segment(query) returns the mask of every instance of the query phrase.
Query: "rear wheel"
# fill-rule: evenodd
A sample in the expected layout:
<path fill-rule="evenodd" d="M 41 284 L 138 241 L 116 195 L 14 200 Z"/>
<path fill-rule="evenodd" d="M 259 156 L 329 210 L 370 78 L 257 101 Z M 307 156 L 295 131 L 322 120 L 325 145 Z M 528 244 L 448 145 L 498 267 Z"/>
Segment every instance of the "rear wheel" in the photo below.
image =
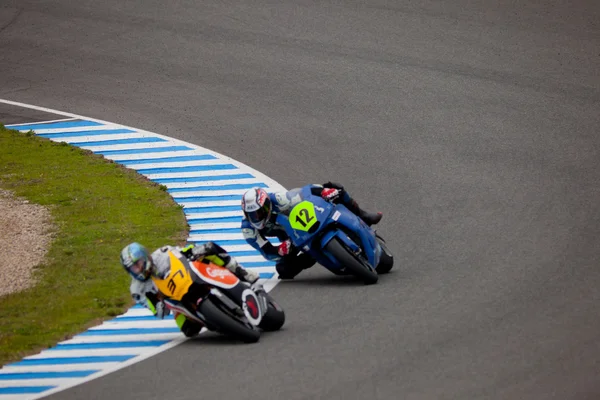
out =
<path fill-rule="evenodd" d="M 392 268 L 394 263 L 394 259 L 392 254 L 387 247 L 384 240 L 380 236 L 376 235 L 376 238 L 381 247 L 382 251 L 380 258 L 380 261 L 376 269 L 378 274 L 384 274 L 389 272 Z"/>
<path fill-rule="evenodd" d="M 259 341 L 260 337 L 260 331 L 249 322 L 232 315 L 226 310 L 219 308 L 210 298 L 202 301 L 198 308 L 198 312 L 202 314 L 206 319 L 207 327 L 222 334 L 234 337 L 246 343 L 254 343 Z"/>
<path fill-rule="evenodd" d="M 333 238 L 326 246 L 326 250 L 330 252 L 335 258 L 355 276 L 362 280 L 366 284 L 375 284 L 378 280 L 378 275 L 376 271 L 372 269 L 369 263 L 361 257 L 355 254 L 336 238 Z"/>

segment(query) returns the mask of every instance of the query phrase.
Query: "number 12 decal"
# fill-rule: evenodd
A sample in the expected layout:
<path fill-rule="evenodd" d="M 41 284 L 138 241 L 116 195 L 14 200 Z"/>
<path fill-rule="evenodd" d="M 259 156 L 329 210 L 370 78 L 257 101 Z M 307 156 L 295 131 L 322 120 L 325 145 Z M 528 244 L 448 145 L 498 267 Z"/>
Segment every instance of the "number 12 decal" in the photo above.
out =
<path fill-rule="evenodd" d="M 292 210 L 289 215 L 289 221 L 292 228 L 297 230 L 308 231 L 317 221 L 314 205 L 310 202 L 304 201 L 295 206 Z"/>

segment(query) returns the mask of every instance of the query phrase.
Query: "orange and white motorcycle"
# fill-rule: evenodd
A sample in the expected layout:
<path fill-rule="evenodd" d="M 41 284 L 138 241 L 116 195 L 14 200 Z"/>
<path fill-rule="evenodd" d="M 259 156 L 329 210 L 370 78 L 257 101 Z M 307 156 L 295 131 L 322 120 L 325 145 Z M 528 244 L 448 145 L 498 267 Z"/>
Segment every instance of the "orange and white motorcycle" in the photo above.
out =
<path fill-rule="evenodd" d="M 170 263 L 170 271 L 164 279 L 152 277 L 155 285 L 164 297 L 164 302 L 173 312 L 181 314 L 213 331 L 236 338 L 247 343 L 258 342 L 262 331 L 272 331 L 279 330 L 285 322 L 285 314 L 283 310 L 267 292 L 259 285 L 252 285 L 239 279 L 226 268 L 206 259 L 192 261 L 181 255 L 180 257 L 169 251 Z"/>

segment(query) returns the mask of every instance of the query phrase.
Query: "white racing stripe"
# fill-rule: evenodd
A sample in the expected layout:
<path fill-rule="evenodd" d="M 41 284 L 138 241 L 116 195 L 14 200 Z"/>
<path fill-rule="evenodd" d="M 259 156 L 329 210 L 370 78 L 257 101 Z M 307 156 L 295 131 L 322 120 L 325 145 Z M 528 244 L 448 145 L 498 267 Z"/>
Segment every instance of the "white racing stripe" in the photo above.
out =
<path fill-rule="evenodd" d="M 38 128 L 35 129 L 35 133 L 40 135 L 49 134 L 57 134 L 79 132 L 112 130 L 123 129 L 123 127 L 119 125 L 113 124 L 103 124 L 105 125 L 87 126 L 68 127 L 62 128 L 54 128 L 50 129 Z M 11 125 L 13 129 L 18 130 L 22 132 L 26 132 L 30 129 L 20 129 L 18 125 Z M 44 121 L 44 125 L 45 123 L 53 121 Z"/>
<path fill-rule="evenodd" d="M 168 154 L 157 152 L 153 153 L 126 154 L 113 154 L 105 155 L 104 157 L 111 160 L 116 161 L 123 161 L 123 162 L 140 160 L 165 158 L 171 156 Z M 189 150 L 185 150 L 177 151 L 177 157 L 195 156 L 205 154 L 207 154 L 196 149 Z"/>
<path fill-rule="evenodd" d="M 93 370 L 98 368 L 98 363 L 83 363 L 79 364 L 70 364 L 66 365 L 62 364 L 38 365 L 20 366 L 8 366 L 0 369 L 0 373 L 12 373 L 35 372 L 57 372 L 70 371 Z M 118 366 L 119 362 L 108 362 L 103 364 L 103 368 L 110 368 Z M 4 399 L 2 396 L 0 400 Z"/>
<path fill-rule="evenodd" d="M 119 329 L 123 330 L 128 329 L 144 329 L 167 328 L 171 328 L 176 325 L 174 319 L 170 318 L 166 319 L 162 319 L 155 318 L 150 314 L 154 319 L 143 320 L 142 324 L 140 320 L 130 319 L 125 317 L 117 318 L 107 321 L 100 325 L 91 328 L 86 332 L 90 332 L 102 330 L 112 330 Z"/>
<path fill-rule="evenodd" d="M 157 173 L 144 173 L 144 175 L 150 179 L 182 178 L 209 177 L 217 177 L 224 176 L 241 174 L 246 173 L 242 170 L 236 169 L 230 169 L 214 170 L 209 170 L 204 171 L 184 172 L 179 172 Z M 131 168 L 134 169 L 133 167 L 137 167 L 136 165 L 132 165 Z M 222 162 L 218 162 L 217 164 L 222 164 Z M 143 168 L 134 168 L 138 170 Z M 174 165 L 171 167 L 175 167 Z"/>
<path fill-rule="evenodd" d="M 179 198 L 189 197 L 206 196 L 241 196 L 247 189 L 230 189 L 228 190 L 205 190 L 183 191 L 170 191 L 170 195 L 176 200 Z M 239 202 L 236 204 L 239 205 Z"/>
<path fill-rule="evenodd" d="M 193 234 L 189 235 L 189 240 L 196 241 L 208 241 L 213 240 L 211 241 L 234 240 L 242 240 L 244 239 L 241 233 L 211 233 L 207 234 Z"/>
<path fill-rule="evenodd" d="M 278 282 L 275 268 L 250 246 L 244 243 L 240 228 L 240 195 L 253 185 L 263 185 L 269 190 L 285 190 L 281 185 L 259 172 L 237 161 L 208 149 L 155 133 L 118 124 L 20 103 L 0 99 L 4 103 L 61 115 L 66 118 L 54 120 L 52 124 L 40 122 L 6 126 L 11 128 L 43 134 L 55 142 L 67 142 L 96 153 L 105 153 L 104 157 L 137 171 L 150 179 L 166 185 L 170 195 L 180 204 L 193 230 L 198 230 L 199 234 L 190 234 L 187 241 L 194 242 L 235 240 L 232 245 L 221 243 L 230 251 L 248 252 L 238 255 L 241 263 L 252 263 L 249 267 L 271 279 L 260 279 L 266 289 L 271 290 Z M 51 348 L 0 368 L 0 399 L 37 399 L 110 373 L 169 349 L 187 340 L 179 331 L 172 315 L 163 321 L 153 317 L 149 310 L 135 306 L 125 313 L 60 343 Z M 32 393 L 16 394 L 15 390 L 28 391 Z M 189 192 L 181 189 L 194 188 Z M 93 141 L 96 145 L 85 145 Z M 101 371 L 93 374 L 85 372 Z M 169 182 L 173 177 L 178 180 Z"/>
<path fill-rule="evenodd" d="M 188 220 L 195 219 L 207 219 L 211 218 L 232 217 L 242 217 L 244 212 L 236 210 L 237 211 L 228 211 L 201 213 L 187 213 L 186 216 Z"/>
<path fill-rule="evenodd" d="M 160 182 L 169 189 L 178 188 L 195 187 L 200 185 L 204 187 L 210 187 L 226 185 L 237 184 L 260 185 L 263 183 L 254 178 L 249 177 L 247 178 L 242 178 L 222 180 L 211 180 L 199 181 L 177 182 L 169 183 L 171 182 Z M 157 177 L 152 179 L 158 179 Z"/>
<path fill-rule="evenodd" d="M 92 150 L 95 152 L 109 151 L 126 150 L 136 150 L 143 149 L 158 150 L 163 147 L 169 147 L 173 145 L 165 140 L 165 142 L 143 143 L 120 144 L 100 146 L 87 146 L 84 144 L 78 144 L 77 146 L 85 149 Z"/>
<path fill-rule="evenodd" d="M 27 379 L 3 380 L 5 379 L 0 380 L 0 388 L 13 387 L 17 386 L 18 387 L 44 386 L 49 385 L 58 386 L 62 385 L 71 384 L 75 381 L 82 378 L 61 378 L 41 379 L 37 379 L 33 378 L 31 379 Z M 0 396 L 0 400 L 4 399 Z"/>
<path fill-rule="evenodd" d="M 214 165 L 233 165 L 229 163 L 217 158 L 213 159 L 205 159 L 186 161 L 144 162 L 145 163 L 132 163 L 138 160 L 119 160 L 124 164 L 128 165 L 128 168 L 138 170 L 165 169 L 177 169 L 195 167 L 202 167 Z M 205 171 L 183 172 L 179 171 L 170 173 L 157 173 L 147 174 L 152 176 L 152 178 L 179 177 L 191 177 L 196 175 L 186 175 L 189 174 L 195 174 L 203 172 L 209 172 L 213 174 L 221 173 L 229 175 L 230 174 L 239 174 L 244 172 L 236 168 L 222 170 L 208 169 Z M 206 154 L 195 154 L 198 156 L 206 156 Z M 205 175 L 197 175 L 200 176 L 207 176 Z"/>
<path fill-rule="evenodd" d="M 135 307 L 130 309 L 125 313 L 117 318 L 122 317 L 133 317 L 146 316 L 150 316 L 152 315 L 149 310 L 139 307 Z"/>
<path fill-rule="evenodd" d="M 241 263 L 256 262 L 263 262 L 266 260 L 257 252 L 256 251 L 257 256 L 239 256 L 235 258 Z M 256 270 L 262 267 L 253 267 L 252 270 Z M 234 250 L 228 249 L 228 251 L 232 251 Z"/>
<path fill-rule="evenodd" d="M 222 223 L 196 223 L 190 224 L 190 229 L 193 231 L 197 230 L 218 229 L 240 229 L 240 222 L 224 222 Z"/>
<path fill-rule="evenodd" d="M 177 338 L 181 336 L 181 332 L 177 331 L 178 332 L 153 334 L 139 334 L 121 335 L 117 334 L 107 335 L 103 335 L 77 336 L 67 341 L 62 342 L 59 344 L 85 344 L 102 342 L 104 343 L 115 342 L 137 342 L 162 340 L 169 341 Z M 172 328 L 177 328 L 177 326 L 173 320 Z"/>
<path fill-rule="evenodd" d="M 184 208 L 209 208 L 213 209 L 216 207 L 233 206 L 240 207 L 240 200 L 219 200 L 218 202 L 214 201 L 184 201 L 178 201 L 178 203 L 184 206 Z M 214 209 L 210 212 L 215 211 Z"/>
<path fill-rule="evenodd" d="M 228 252 L 241 251 L 256 251 L 252 246 L 244 244 L 240 245 L 225 245 L 224 247 Z M 239 259 L 237 256 L 236 259 Z"/>
<path fill-rule="evenodd" d="M 137 356 L 154 352 L 160 346 L 154 347 L 139 347 L 131 346 L 129 347 L 109 348 L 74 350 L 46 350 L 33 356 L 26 358 L 29 359 L 33 359 L 62 358 L 102 356 L 108 356 L 131 355 Z M 182 335 L 181 339 L 185 339 Z"/>
<path fill-rule="evenodd" d="M 79 118 L 70 117 L 68 118 L 58 119 L 52 120 L 48 120 L 40 122 L 28 122 L 24 123 L 12 124 L 10 125 L 12 130 L 13 129 L 18 130 L 23 126 L 35 124 L 45 124 L 57 122 L 73 121 L 78 119 Z M 0 102 L 4 102 L 8 104 L 10 104 L 8 102 L 0 100 Z M 25 130 L 29 132 L 29 129 Z"/>
<path fill-rule="evenodd" d="M 52 138 L 53 141 L 60 142 L 76 143 L 85 142 L 98 142 L 116 140 L 129 139 L 144 138 L 150 136 L 137 133 L 122 133 L 120 134 L 112 134 L 89 136 L 70 136 L 66 135 L 58 137 Z"/>
<path fill-rule="evenodd" d="M 22 395 L 0 395 L 0 400 L 26 400 L 31 398 L 30 395 L 26 395 L 20 394 Z"/>

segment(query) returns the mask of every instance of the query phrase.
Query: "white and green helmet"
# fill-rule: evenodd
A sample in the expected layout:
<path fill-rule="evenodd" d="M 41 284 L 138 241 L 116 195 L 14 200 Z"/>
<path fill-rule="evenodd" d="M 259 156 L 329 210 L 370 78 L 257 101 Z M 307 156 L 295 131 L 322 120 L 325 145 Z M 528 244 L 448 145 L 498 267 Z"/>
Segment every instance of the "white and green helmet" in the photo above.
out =
<path fill-rule="evenodd" d="M 143 282 L 149 279 L 152 271 L 152 261 L 150 255 L 145 247 L 138 243 L 135 242 L 128 245 L 122 250 L 120 258 L 121 263 L 127 272 L 137 280 Z"/>

